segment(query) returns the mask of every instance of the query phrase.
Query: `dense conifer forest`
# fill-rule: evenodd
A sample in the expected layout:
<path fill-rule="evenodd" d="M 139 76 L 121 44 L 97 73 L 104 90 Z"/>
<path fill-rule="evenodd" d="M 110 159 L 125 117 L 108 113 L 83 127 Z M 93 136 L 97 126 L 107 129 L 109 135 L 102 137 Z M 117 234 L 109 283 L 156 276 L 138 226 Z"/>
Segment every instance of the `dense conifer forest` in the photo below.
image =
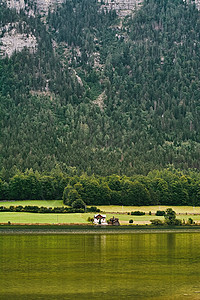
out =
<path fill-rule="evenodd" d="M 82 173 L 96 176 L 125 175 L 131 178 L 137 174 L 146 175 L 154 169 L 163 169 L 170 166 L 183 170 L 193 169 L 200 170 L 200 136 L 199 126 L 200 122 L 200 36 L 200 21 L 199 12 L 194 4 L 176 0 L 145 0 L 142 7 L 131 16 L 120 19 L 115 12 L 101 10 L 100 3 L 94 0 L 68 0 L 44 18 L 37 14 L 29 16 L 22 10 L 18 13 L 1 2 L 0 11 L 0 28 L 9 23 L 17 23 L 19 32 L 29 34 L 33 32 L 37 40 L 37 51 L 31 52 L 27 47 L 20 52 L 15 51 L 10 57 L 1 56 L 0 63 L 0 176 L 4 184 L 12 184 L 14 175 L 32 172 L 40 174 L 43 186 L 49 183 L 51 172 L 58 169 L 64 176 L 63 182 L 55 194 L 50 193 L 52 198 L 59 198 L 68 182 L 67 178 L 75 174 L 80 177 Z M 148 191 L 146 197 L 153 203 L 157 203 L 153 196 L 149 194 L 151 189 L 145 187 Z M 41 194 L 38 198 L 50 198 Z M 20 198 L 14 194 L 11 199 Z M 6 33 L 2 29 L 1 37 Z"/>

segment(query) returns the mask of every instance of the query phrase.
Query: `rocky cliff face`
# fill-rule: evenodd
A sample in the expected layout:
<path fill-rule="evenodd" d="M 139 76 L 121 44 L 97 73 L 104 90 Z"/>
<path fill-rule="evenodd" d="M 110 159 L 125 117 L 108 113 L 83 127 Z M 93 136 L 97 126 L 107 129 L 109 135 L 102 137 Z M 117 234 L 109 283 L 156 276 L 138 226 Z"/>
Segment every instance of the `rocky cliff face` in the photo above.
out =
<path fill-rule="evenodd" d="M 199 11 L 200 9 L 200 0 L 195 0 L 196 6 Z"/>
<path fill-rule="evenodd" d="M 25 47 L 26 47 L 33 51 L 37 48 L 37 44 L 36 39 L 33 33 L 31 33 L 27 36 L 26 34 L 19 33 L 18 28 L 18 24 L 10 23 L 3 27 L 5 28 L 0 28 L 1 37 L 0 40 L 1 45 L 0 48 L 0 54 L 4 56 L 6 55 L 11 56 L 14 51 L 21 51 Z M 4 0 L 9 8 L 15 8 L 18 12 L 23 8 L 28 16 L 34 16 L 36 12 L 44 16 L 47 14 L 49 9 L 54 10 L 56 6 L 60 4 L 66 0 L 27 0 L 29 1 L 21 0 Z M 104 2 L 101 0 L 97 0 L 101 5 L 102 8 L 108 11 L 111 10 L 115 10 L 118 15 L 122 17 L 126 16 L 130 14 L 141 7 L 143 3 L 143 0 L 105 0 Z M 200 11 L 200 0 L 182 0 L 189 2 L 194 2 Z"/>
<path fill-rule="evenodd" d="M 14 8 L 18 11 L 20 11 L 20 9 L 22 9 L 26 10 L 29 14 L 33 14 L 35 10 L 35 9 L 41 14 L 45 14 L 47 13 L 49 9 L 54 9 L 56 5 L 62 4 L 61 3 L 65 0 L 31 0 L 27 1 L 21 0 L 7 0 L 6 2 L 8 7 L 10 8 Z"/>
<path fill-rule="evenodd" d="M 105 10 L 111 10 L 111 9 L 115 10 L 118 15 L 123 17 L 130 14 L 141 6 L 143 2 L 143 0 L 105 0 L 102 6 Z M 102 2 L 103 1 L 99 0 L 98 1 L 102 3 Z"/>
<path fill-rule="evenodd" d="M 142 5 L 144 0 L 104 0 L 102 6 L 105 10 L 112 10 L 110 9 L 116 10 L 117 14 L 122 17 L 128 15 L 129 15 L 137 9 L 139 9 Z M 200 10 L 200 0 L 183 0 L 183 2 L 187 1 L 188 2 L 195 3 L 198 10 Z M 102 0 L 98 0 L 98 2 L 102 3 Z"/>
<path fill-rule="evenodd" d="M 21 9 L 25 9 L 30 12 L 28 13 L 33 13 L 33 7 L 37 9 L 41 14 L 45 14 L 47 13 L 49 9 L 54 9 L 56 5 L 58 5 L 64 2 L 64 0 L 29 0 L 28 2 L 23 0 L 6 0 L 7 4 L 9 8 L 14 8 L 18 11 Z M 102 3 L 102 7 L 108 10 L 112 9 L 116 10 L 117 14 L 121 16 L 125 16 L 131 13 L 136 9 L 137 9 L 142 6 L 143 0 L 106 0 L 104 1 L 100 0 L 96 0 L 101 3 Z M 199 10 L 200 10 L 200 0 L 183 0 L 185 3 L 185 1 L 190 2 L 194 2 Z"/>
<path fill-rule="evenodd" d="M 52 10 L 57 6 L 55 5 L 58 5 L 65 1 L 63 0 L 32 0 L 35 1 L 37 8 L 40 13 L 45 14 L 47 13 L 49 9 Z"/>
<path fill-rule="evenodd" d="M 0 34 L 3 36 L 0 38 L 1 44 L 0 49 L 0 53 L 2 56 L 6 56 L 6 54 L 9 58 L 13 53 L 15 51 L 22 51 L 23 47 L 29 48 L 31 52 L 34 52 L 37 48 L 37 42 L 36 38 L 33 33 L 26 34 L 19 31 L 19 23 L 17 22 L 15 23 L 10 23 L 0 29 Z M 28 25 L 24 22 L 22 25 L 25 27 Z"/>

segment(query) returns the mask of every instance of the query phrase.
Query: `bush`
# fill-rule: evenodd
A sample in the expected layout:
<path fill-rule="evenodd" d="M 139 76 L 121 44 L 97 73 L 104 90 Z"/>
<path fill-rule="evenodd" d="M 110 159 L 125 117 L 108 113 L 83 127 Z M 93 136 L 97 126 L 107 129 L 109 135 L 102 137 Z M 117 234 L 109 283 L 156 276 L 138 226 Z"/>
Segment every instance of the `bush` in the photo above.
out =
<path fill-rule="evenodd" d="M 22 212 L 39 213 L 84 213 L 85 211 L 85 209 L 81 208 L 75 208 L 57 207 L 53 208 L 49 207 L 50 208 L 46 207 L 30 206 L 29 205 L 24 207 L 22 206 L 16 206 L 18 207 L 11 206 L 8 208 L 1 206 L 0 207 L 0 211 L 5 212 Z"/>
<path fill-rule="evenodd" d="M 133 220 L 131 218 L 129 221 L 129 224 L 132 224 L 133 222 Z"/>
<path fill-rule="evenodd" d="M 88 208 L 87 206 L 87 212 L 100 212 L 100 209 L 96 208 L 98 207 L 93 206 Z"/>
<path fill-rule="evenodd" d="M 79 199 L 75 200 L 72 204 L 72 208 L 81 208 L 85 209 L 86 205 L 82 199 Z"/>
<path fill-rule="evenodd" d="M 154 214 L 157 216 L 165 216 L 165 211 L 161 211 L 159 210 Z"/>
<path fill-rule="evenodd" d="M 155 220 L 150 220 L 151 224 L 156 226 L 160 226 L 164 224 L 160 219 L 153 219 Z"/>
<path fill-rule="evenodd" d="M 182 225 L 182 220 L 178 219 L 175 219 L 175 225 L 178 226 Z"/>
<path fill-rule="evenodd" d="M 20 206 L 16 206 L 15 211 L 18 212 L 22 211 L 23 210 L 23 206 L 19 205 Z"/>
<path fill-rule="evenodd" d="M 135 212 L 131 212 L 131 215 L 139 215 L 137 216 L 145 215 L 145 212 L 137 211 L 133 211 Z"/>
<path fill-rule="evenodd" d="M 194 222 L 192 218 L 188 218 L 188 220 L 187 224 L 190 225 L 194 224 Z"/>
<path fill-rule="evenodd" d="M 94 222 L 94 218 L 88 217 L 87 221 L 90 222 L 94 223 L 92 222 Z"/>
<path fill-rule="evenodd" d="M 14 206 L 10 206 L 10 211 L 15 211 L 15 207 Z"/>
<path fill-rule="evenodd" d="M 173 226 L 171 225 L 176 225 L 176 212 L 172 210 L 174 209 L 171 208 L 170 208 L 166 209 L 166 210 L 164 218 L 165 216 L 165 223 L 168 225 Z"/>

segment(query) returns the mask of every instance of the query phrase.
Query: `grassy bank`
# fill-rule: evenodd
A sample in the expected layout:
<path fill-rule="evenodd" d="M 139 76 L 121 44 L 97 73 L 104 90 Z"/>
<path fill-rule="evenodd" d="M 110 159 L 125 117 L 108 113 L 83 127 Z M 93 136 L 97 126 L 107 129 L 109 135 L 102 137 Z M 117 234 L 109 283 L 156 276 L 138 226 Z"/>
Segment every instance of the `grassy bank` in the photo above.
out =
<path fill-rule="evenodd" d="M 193 232 L 200 233 L 200 226 L 155 226 L 145 226 L 140 225 L 130 226 L 132 225 L 124 226 L 105 226 L 83 225 L 62 225 L 64 226 L 56 225 L 0 225 L 0 235 L 25 234 L 84 234 L 121 234 L 154 233 L 186 233 Z"/>

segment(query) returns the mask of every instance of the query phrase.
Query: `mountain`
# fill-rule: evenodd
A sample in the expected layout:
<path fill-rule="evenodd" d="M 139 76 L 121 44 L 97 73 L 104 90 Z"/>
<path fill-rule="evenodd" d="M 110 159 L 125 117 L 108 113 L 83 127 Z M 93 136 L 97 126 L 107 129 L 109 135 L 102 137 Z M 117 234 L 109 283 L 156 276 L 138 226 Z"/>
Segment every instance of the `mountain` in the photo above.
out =
<path fill-rule="evenodd" d="M 195 168 L 199 169 L 200 135 L 199 127 L 200 121 L 200 72 L 200 24 L 199 11 L 200 1 L 164 0 L 126 1 L 100 1 L 92 0 L 54 1 L 15 0 L 1 1 L 0 12 L 0 49 L 1 53 L 0 66 L 0 169 L 12 175 L 18 168 L 22 171 L 32 168 L 41 172 L 48 172 L 57 167 L 65 171 L 75 167 L 77 173 L 83 173 L 105 175 L 114 173 L 132 175 L 136 173 L 147 174 L 150 170 L 171 165 L 182 169 Z"/>

